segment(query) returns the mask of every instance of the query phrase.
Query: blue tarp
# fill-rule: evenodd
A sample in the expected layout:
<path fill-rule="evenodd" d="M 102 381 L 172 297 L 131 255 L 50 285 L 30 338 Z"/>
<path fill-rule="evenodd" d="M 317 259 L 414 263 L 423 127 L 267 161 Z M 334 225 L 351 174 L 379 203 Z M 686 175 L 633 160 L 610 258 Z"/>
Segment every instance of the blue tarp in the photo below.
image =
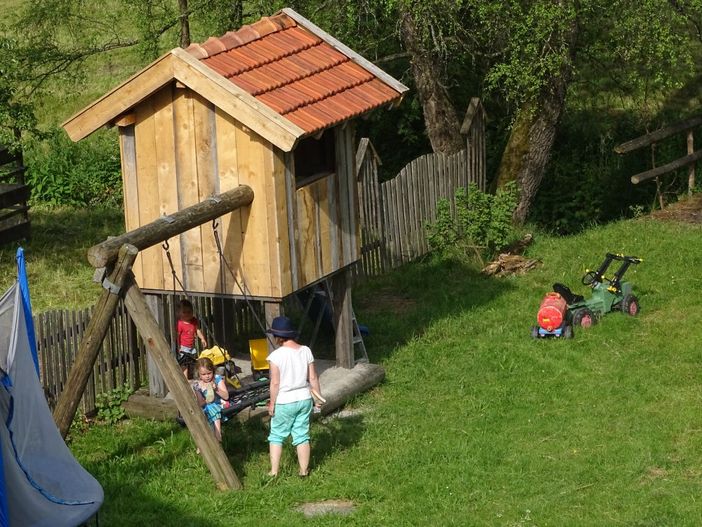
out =
<path fill-rule="evenodd" d="M 24 310 L 25 321 L 27 330 L 31 353 L 38 377 L 40 373 L 35 336 L 35 331 L 33 321 L 30 295 L 23 248 L 19 247 L 16 252 L 16 256 L 18 275 L 18 280 L 20 288 Z"/>

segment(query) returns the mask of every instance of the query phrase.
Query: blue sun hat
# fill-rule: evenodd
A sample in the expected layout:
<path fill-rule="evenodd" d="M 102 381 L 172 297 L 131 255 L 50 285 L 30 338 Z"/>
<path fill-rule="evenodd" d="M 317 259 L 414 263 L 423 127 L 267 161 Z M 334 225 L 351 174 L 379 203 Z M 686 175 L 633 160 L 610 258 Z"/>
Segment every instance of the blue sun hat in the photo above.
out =
<path fill-rule="evenodd" d="M 274 318 L 271 325 L 271 328 L 267 330 L 267 333 L 271 334 L 276 337 L 296 339 L 298 334 L 293 325 L 293 322 L 288 317 L 282 316 Z"/>

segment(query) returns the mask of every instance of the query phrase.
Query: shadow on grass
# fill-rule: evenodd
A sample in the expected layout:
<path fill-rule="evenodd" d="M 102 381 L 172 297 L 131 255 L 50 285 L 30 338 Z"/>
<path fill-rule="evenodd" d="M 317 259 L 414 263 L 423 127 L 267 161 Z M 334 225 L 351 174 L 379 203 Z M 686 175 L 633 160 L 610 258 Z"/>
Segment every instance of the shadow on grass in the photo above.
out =
<path fill-rule="evenodd" d="M 82 464 L 102 485 L 106 497 L 99 514 L 99 525 L 171 525 L 180 524 L 198 527 L 209 527 L 213 523 L 208 511 L 189 512 L 171 495 L 177 490 L 165 480 L 161 479 L 163 474 L 166 478 L 176 477 L 181 470 L 189 470 L 187 457 L 194 449 L 192 442 L 173 435 L 181 428 L 176 424 L 171 425 L 141 426 L 131 434 L 123 429 L 119 434 L 107 426 L 103 435 L 122 438 L 111 448 L 104 446 L 109 439 L 98 439 L 103 448 L 100 452 L 93 452 L 89 460 L 82 460 Z M 199 483 L 206 486 L 213 486 L 210 479 Z"/>
<path fill-rule="evenodd" d="M 55 209 L 39 208 L 30 210 L 31 232 L 31 239 L 24 244 L 29 254 L 33 249 L 39 252 L 51 254 L 55 252 L 71 255 L 78 251 L 84 259 L 85 250 L 91 246 L 104 240 L 109 236 L 124 233 L 124 223 L 122 211 L 116 208 L 101 207 L 86 209 L 60 208 Z M 15 250 L 6 248 L 2 250 Z"/>
<path fill-rule="evenodd" d="M 311 465 L 313 469 L 320 466 L 326 458 L 335 452 L 353 447 L 359 442 L 365 431 L 362 415 L 353 415 L 342 418 L 325 418 L 314 420 L 311 429 Z M 256 474 L 247 474 L 245 467 L 250 458 L 268 454 L 268 427 L 259 419 L 251 419 L 243 423 L 233 422 L 225 424 L 223 439 L 223 447 L 236 473 L 242 478 L 250 476 L 255 478 Z M 284 445 L 283 463 L 289 463 L 296 464 L 295 451 L 289 438 Z"/>
<path fill-rule="evenodd" d="M 388 358 L 398 346 L 424 334 L 429 327 L 445 318 L 458 316 L 481 307 L 514 288 L 508 281 L 482 275 L 477 266 L 454 260 L 427 260 L 404 266 L 386 275 L 363 282 L 354 290 L 354 305 L 359 323 L 369 327 L 369 335 L 364 339 L 371 362 L 381 362 Z"/>
<path fill-rule="evenodd" d="M 345 417 L 325 418 L 316 422 L 312 432 L 312 456 L 311 463 L 312 469 L 322 464 L 327 457 L 340 450 L 345 450 L 353 447 L 359 442 L 366 430 L 362 415 L 357 414 Z"/>

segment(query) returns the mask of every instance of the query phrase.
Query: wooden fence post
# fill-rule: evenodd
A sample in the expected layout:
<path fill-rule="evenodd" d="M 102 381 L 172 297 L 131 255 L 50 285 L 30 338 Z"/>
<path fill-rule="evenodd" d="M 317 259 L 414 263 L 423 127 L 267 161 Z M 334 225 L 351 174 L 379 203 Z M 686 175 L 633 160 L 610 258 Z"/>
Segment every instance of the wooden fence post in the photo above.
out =
<path fill-rule="evenodd" d="M 125 304 L 147 347 L 148 351 L 153 357 L 165 380 L 169 390 L 173 395 L 179 410 L 217 485 L 220 490 L 241 489 L 241 484 L 220 444 L 215 437 L 207 422 L 203 412 L 197 403 L 191 387 L 183 375 L 158 324 L 154 318 L 141 291 L 130 273 L 127 285 Z"/>
<path fill-rule="evenodd" d="M 163 377 L 160 372 L 155 360 L 149 351 L 147 354 L 147 369 L 149 388 L 149 392 L 152 397 L 163 398 L 167 395 L 167 388 Z M 161 327 L 162 320 L 162 298 L 156 295 L 146 295 L 146 302 L 154 318 Z"/>
<path fill-rule="evenodd" d="M 695 179 L 696 163 L 692 163 L 689 167 L 688 172 L 688 195 L 692 195 L 695 185 Z M 694 143 L 693 130 L 689 129 L 687 136 L 687 154 L 690 155 L 694 153 Z"/>
<path fill-rule="evenodd" d="M 138 252 L 134 246 L 126 244 L 120 248 L 117 262 L 108 279 L 104 284 L 105 288 L 101 294 L 82 340 L 74 362 L 65 385 L 58 400 L 53 416 L 62 437 L 66 437 L 94 366 L 98 353 L 106 334 L 119 300 L 119 294 L 126 278 L 130 274 L 132 265 Z"/>

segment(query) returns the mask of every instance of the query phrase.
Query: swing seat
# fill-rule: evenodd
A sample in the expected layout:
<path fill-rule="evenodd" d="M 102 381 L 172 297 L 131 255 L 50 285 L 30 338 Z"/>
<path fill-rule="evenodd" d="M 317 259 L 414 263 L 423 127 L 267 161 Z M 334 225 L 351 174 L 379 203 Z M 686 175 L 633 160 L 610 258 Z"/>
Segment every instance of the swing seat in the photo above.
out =
<path fill-rule="evenodd" d="M 254 408 L 261 403 L 265 402 L 270 398 L 269 389 L 269 381 L 265 380 L 249 384 L 237 389 L 228 386 L 229 396 L 228 406 L 222 408 L 222 423 L 227 421 L 242 411 L 248 408 Z M 176 418 L 176 422 L 185 428 L 185 421 L 179 414 Z"/>

